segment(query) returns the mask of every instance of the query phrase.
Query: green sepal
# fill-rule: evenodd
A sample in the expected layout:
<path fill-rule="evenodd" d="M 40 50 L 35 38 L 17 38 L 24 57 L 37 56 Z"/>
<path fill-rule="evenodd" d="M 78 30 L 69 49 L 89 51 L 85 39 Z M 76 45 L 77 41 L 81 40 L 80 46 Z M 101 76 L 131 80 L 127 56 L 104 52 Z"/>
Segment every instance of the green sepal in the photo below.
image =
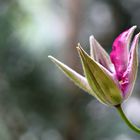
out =
<path fill-rule="evenodd" d="M 118 86 L 113 79 L 109 74 L 109 71 L 108 71 L 97 62 L 88 55 L 79 45 L 77 48 L 79 54 L 82 62 L 82 64 L 84 71 L 86 77 L 91 88 L 96 94 L 96 98 L 103 103 L 113 106 L 119 104 L 123 101 L 122 94 L 122 93 Z"/>
<path fill-rule="evenodd" d="M 61 71 L 62 69 L 62 73 L 63 71 L 65 75 L 70 79 L 79 87 L 93 96 L 96 94 L 91 90 L 91 89 L 87 81 L 87 79 L 72 69 L 55 58 L 51 56 L 47 56 L 58 66 L 58 69 L 59 67 Z"/>

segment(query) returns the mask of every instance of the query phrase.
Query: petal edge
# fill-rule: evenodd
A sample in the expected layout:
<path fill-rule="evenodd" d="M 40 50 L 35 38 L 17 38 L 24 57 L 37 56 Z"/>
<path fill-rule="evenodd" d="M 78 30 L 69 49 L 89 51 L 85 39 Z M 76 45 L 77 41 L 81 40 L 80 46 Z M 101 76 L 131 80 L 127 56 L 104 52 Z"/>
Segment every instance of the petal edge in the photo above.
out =
<path fill-rule="evenodd" d="M 90 45 L 90 54 L 91 58 L 92 58 L 98 62 L 102 65 L 107 69 L 112 72 L 115 72 L 115 69 L 113 63 L 112 63 L 108 54 L 105 50 L 94 37 L 93 34 L 92 37 L 91 35 L 89 39 Z"/>

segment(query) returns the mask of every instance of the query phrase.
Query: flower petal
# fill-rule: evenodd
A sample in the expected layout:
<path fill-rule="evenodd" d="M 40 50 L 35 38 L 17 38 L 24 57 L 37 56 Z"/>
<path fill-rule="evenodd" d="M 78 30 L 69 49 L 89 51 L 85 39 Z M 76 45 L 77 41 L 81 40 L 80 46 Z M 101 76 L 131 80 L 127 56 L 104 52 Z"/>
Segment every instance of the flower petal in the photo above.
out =
<path fill-rule="evenodd" d="M 122 101 L 122 97 L 121 92 L 119 88 L 113 80 L 111 76 L 106 73 L 105 70 L 102 69 L 100 64 L 94 60 L 79 46 L 77 48 L 81 59 L 84 71 L 85 74 L 89 84 L 92 89 L 96 94 L 96 98 L 103 103 L 107 104 L 108 105 L 116 105 L 121 103 Z"/>
<path fill-rule="evenodd" d="M 124 93 L 123 93 L 125 98 L 129 98 L 127 97 L 130 96 L 134 87 L 135 82 L 137 74 L 138 68 L 138 43 L 140 35 L 140 33 L 138 33 L 134 38 L 134 40 L 133 40 L 130 52 L 129 61 L 128 67 L 126 71 L 123 76 L 122 82 L 122 86 L 121 84 Z"/>
<path fill-rule="evenodd" d="M 75 71 L 70 68 L 66 65 L 59 61 L 53 57 L 52 56 L 48 56 L 61 70 L 65 73 L 67 77 L 71 79 L 76 85 L 85 91 L 94 96 L 95 95 L 91 89 L 86 79 L 86 78 L 79 74 Z"/>
<path fill-rule="evenodd" d="M 112 53 L 111 51 L 110 56 L 111 60 L 115 67 L 116 73 L 118 80 L 121 80 L 121 78 L 124 72 L 126 71 L 128 63 L 129 55 L 129 47 L 131 39 L 131 38 L 136 27 L 137 26 L 134 26 L 132 27 L 121 34 L 116 38 L 113 44 Z"/>
<path fill-rule="evenodd" d="M 108 54 L 104 49 L 94 37 L 93 35 L 89 37 L 91 38 L 89 39 L 90 43 L 90 53 L 91 57 L 102 65 L 107 69 L 112 72 L 114 72 L 115 71 L 114 66 L 112 63 Z"/>

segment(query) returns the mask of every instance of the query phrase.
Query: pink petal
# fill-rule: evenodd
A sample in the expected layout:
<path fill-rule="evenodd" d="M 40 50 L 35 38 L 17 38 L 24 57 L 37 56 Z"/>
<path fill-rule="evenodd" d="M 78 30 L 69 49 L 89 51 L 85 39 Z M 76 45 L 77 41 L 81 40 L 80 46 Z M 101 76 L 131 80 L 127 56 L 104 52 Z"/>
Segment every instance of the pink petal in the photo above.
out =
<path fill-rule="evenodd" d="M 110 56 L 111 60 L 115 67 L 116 73 L 116 77 L 117 75 L 118 80 L 121 80 L 122 77 L 124 72 L 126 71 L 128 63 L 129 55 L 129 46 L 131 39 L 131 38 L 136 27 L 137 26 L 134 26 L 129 29 L 125 31 L 116 38 L 113 44 L 112 50 L 110 54 Z"/>
<path fill-rule="evenodd" d="M 129 59 L 129 63 L 127 69 L 123 75 L 122 78 L 121 88 L 123 92 L 125 98 L 129 98 L 128 97 L 132 92 L 135 82 L 138 68 L 138 43 L 140 35 L 140 33 L 136 35 L 134 39 L 131 47 Z"/>

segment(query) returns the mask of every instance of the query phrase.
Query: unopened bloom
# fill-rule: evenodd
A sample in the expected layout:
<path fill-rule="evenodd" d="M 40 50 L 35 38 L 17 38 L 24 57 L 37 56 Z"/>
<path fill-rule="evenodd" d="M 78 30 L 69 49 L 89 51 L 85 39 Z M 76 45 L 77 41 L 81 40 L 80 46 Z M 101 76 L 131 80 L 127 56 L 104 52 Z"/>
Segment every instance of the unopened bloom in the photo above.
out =
<path fill-rule="evenodd" d="M 97 98 L 100 102 L 104 104 L 113 106 L 121 104 L 132 92 L 136 78 L 137 74 L 138 66 L 138 44 L 139 34 L 136 34 L 131 44 L 131 39 L 136 26 L 134 26 L 122 33 L 115 39 L 110 56 L 107 53 L 93 36 L 90 37 L 90 55 L 88 55 L 81 47 L 79 43 L 77 48 L 82 64 L 85 76 L 81 75 L 56 59 L 54 57 L 50 56 L 49 57 L 69 78 L 74 81 L 74 83 L 87 92 Z"/>

